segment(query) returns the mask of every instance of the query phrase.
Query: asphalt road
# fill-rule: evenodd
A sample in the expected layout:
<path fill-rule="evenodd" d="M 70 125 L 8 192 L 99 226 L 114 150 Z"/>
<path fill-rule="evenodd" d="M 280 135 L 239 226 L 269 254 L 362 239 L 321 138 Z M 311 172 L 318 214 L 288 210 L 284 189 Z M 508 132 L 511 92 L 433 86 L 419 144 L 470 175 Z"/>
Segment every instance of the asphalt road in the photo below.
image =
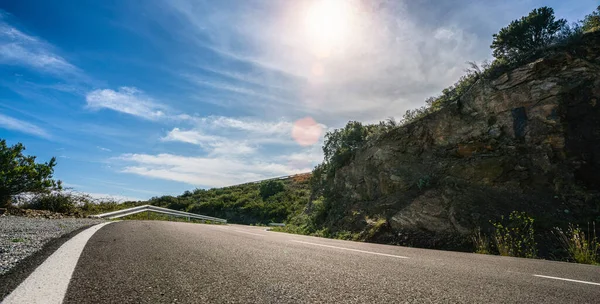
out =
<path fill-rule="evenodd" d="M 102 227 L 87 243 L 75 269 L 63 303 L 377 303 L 600 303 L 600 267 L 556 262 L 440 251 L 334 240 L 272 232 L 267 232 L 264 228 L 232 225 L 223 226 L 154 221 L 123 221 Z"/>

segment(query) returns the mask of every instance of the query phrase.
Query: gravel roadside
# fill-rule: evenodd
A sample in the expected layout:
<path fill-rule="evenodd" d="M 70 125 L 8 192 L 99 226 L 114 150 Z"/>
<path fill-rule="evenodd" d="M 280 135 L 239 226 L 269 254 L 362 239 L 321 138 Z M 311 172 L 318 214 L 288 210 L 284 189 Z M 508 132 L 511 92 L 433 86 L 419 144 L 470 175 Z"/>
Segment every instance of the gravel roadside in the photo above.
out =
<path fill-rule="evenodd" d="M 65 218 L 59 219 L 31 218 L 16 216 L 0 216 L 0 276 L 6 273 L 20 261 L 41 249 L 45 244 L 54 239 L 72 232 L 83 227 L 92 225 L 104 222 L 104 220 L 83 218 Z"/>

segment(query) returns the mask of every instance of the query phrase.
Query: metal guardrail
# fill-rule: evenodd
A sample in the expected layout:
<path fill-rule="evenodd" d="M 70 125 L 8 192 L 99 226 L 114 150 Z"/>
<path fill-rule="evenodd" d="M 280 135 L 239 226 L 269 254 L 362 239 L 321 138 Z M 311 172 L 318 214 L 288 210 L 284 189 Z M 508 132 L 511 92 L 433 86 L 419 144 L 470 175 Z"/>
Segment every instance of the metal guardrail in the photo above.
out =
<path fill-rule="evenodd" d="M 123 217 L 143 212 L 152 212 L 166 214 L 174 216 L 186 217 L 189 219 L 191 218 L 216 222 L 227 223 L 227 220 L 224 219 L 207 216 L 181 211 L 165 208 L 149 205 L 143 205 L 139 206 L 115 211 L 92 216 L 92 217 L 114 219 Z"/>

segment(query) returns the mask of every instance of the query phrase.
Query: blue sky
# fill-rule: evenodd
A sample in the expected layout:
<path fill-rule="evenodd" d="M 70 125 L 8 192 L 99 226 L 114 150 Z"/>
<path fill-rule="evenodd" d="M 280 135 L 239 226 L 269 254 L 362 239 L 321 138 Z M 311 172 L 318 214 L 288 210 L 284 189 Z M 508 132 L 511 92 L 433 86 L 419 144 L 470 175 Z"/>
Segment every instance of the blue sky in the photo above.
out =
<path fill-rule="evenodd" d="M 407 109 L 421 106 L 427 97 L 435 95 L 462 75 L 468 61 L 491 59 L 491 37 L 500 27 L 540 6 L 547 5 L 554 8 L 557 16 L 574 22 L 595 9 L 598 0 L 558 1 L 442 1 L 334 1 L 285 1 L 281 0 L 215 1 L 172 0 L 140 1 L 54 1 L 0 1 L 0 136 L 12 144 L 21 142 L 41 160 L 59 157 L 55 176 L 74 189 L 100 197 L 145 199 L 162 194 L 179 194 L 185 190 L 216 187 L 308 171 L 322 160 L 321 146 L 324 131 L 343 126 L 350 119 L 369 123 L 393 117 L 400 118 Z"/>

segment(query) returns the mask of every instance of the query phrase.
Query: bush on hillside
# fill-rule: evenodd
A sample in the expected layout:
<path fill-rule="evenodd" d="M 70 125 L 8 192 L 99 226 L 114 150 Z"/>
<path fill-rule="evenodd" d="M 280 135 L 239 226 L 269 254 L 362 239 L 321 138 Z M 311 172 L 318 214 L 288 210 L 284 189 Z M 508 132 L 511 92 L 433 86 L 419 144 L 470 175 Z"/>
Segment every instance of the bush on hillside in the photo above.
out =
<path fill-rule="evenodd" d="M 277 194 L 284 191 L 285 189 L 285 185 L 279 180 L 269 180 L 261 183 L 259 189 L 260 196 L 261 196 L 263 200 L 267 200 L 268 198 Z"/>

